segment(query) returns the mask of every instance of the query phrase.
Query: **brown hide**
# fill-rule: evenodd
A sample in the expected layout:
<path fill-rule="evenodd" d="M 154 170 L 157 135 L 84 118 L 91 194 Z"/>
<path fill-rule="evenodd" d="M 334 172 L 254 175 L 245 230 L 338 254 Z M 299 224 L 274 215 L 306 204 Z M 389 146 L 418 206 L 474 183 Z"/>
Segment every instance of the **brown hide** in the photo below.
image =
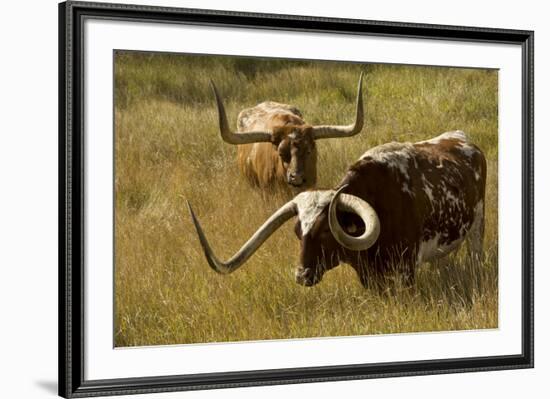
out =
<path fill-rule="evenodd" d="M 299 187 L 300 191 L 316 184 L 316 169 L 317 155 L 315 143 L 311 131 L 311 127 L 304 122 L 298 109 L 289 105 L 272 102 L 264 102 L 252 108 L 244 110 L 239 114 L 237 126 L 239 132 L 255 131 L 260 130 L 273 132 L 273 139 L 271 143 L 259 143 L 247 144 L 238 146 L 238 164 L 241 171 L 253 185 L 266 188 L 276 185 L 287 186 L 287 172 L 297 171 L 303 174 L 303 183 Z"/>

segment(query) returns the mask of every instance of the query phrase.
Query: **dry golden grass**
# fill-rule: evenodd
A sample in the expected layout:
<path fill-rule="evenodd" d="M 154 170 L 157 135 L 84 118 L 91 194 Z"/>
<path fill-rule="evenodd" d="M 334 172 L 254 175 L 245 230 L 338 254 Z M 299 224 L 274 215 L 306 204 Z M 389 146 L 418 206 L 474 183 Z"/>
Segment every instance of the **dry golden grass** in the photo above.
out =
<path fill-rule="evenodd" d="M 194 57 L 179 55 L 117 53 L 115 60 L 115 159 L 115 346 L 132 346 L 409 332 L 495 328 L 498 324 L 497 210 L 497 72 L 481 70 L 265 60 L 223 57 Z M 289 199 L 284 193 L 266 193 L 251 187 L 238 172 L 235 147 L 224 143 L 219 136 L 215 107 L 208 81 L 212 77 L 225 99 L 230 122 L 234 127 L 238 110 L 268 99 L 297 105 L 309 123 L 348 123 L 353 114 L 356 83 L 361 70 L 366 71 L 366 129 L 357 137 L 319 141 L 319 187 L 333 187 L 343 175 L 345 168 L 370 147 L 393 140 L 408 141 L 423 140 L 452 129 L 463 129 L 486 153 L 489 163 L 486 203 L 485 260 L 475 265 L 464 262 L 462 253 L 447 266 L 422 265 L 415 289 L 383 293 L 362 288 L 352 268 L 344 264 L 327 273 L 319 285 L 309 288 L 295 284 L 292 271 L 298 260 L 299 243 L 292 231 L 292 223 L 287 223 L 266 242 L 247 264 L 230 276 L 217 275 L 207 265 L 185 205 L 187 198 L 193 205 L 219 258 L 230 257 L 276 208 Z"/>

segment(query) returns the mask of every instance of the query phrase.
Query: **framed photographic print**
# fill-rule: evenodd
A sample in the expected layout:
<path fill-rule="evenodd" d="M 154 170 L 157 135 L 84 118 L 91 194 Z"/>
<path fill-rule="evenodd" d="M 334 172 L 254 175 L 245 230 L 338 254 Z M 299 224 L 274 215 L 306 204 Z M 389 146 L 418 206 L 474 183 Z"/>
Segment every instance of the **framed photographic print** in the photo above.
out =
<path fill-rule="evenodd" d="M 59 5 L 60 79 L 59 395 L 77 397 L 477 371 L 533 367 L 533 32 L 527 31 L 94 3 L 66 2 Z"/>

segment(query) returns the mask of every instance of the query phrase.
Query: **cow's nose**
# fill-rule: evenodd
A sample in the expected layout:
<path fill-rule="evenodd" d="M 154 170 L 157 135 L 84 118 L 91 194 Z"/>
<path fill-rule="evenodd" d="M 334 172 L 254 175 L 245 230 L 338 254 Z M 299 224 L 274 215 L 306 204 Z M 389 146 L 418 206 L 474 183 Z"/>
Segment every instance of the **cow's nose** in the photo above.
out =
<path fill-rule="evenodd" d="M 293 173 L 289 173 L 289 183 L 293 184 L 294 185 L 299 185 L 303 183 L 303 177 L 301 174 Z"/>
<path fill-rule="evenodd" d="M 298 268 L 295 272 L 295 279 L 297 283 L 302 285 L 309 286 L 310 286 L 314 284 L 314 273 L 313 269 L 309 268 Z"/>

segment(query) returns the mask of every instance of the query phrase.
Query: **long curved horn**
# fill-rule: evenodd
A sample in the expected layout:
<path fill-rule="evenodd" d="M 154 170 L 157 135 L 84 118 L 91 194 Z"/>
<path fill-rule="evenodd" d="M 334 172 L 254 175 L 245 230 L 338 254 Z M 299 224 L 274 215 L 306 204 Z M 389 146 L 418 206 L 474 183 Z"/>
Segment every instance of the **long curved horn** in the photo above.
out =
<path fill-rule="evenodd" d="M 223 140 L 228 143 L 238 145 L 259 142 L 270 142 L 272 135 L 268 132 L 256 132 L 234 133 L 229 127 L 224 106 L 220 96 L 214 83 L 210 81 L 215 97 L 217 105 L 220 131 Z"/>
<path fill-rule="evenodd" d="M 356 113 L 355 122 L 350 125 L 346 125 L 342 126 L 338 125 L 321 125 L 313 127 L 313 135 L 314 139 L 321 139 L 341 137 L 349 137 L 357 134 L 362 131 L 364 120 L 362 92 L 362 85 L 363 73 L 361 73 L 359 80 L 358 87 L 356 105 Z"/>
<path fill-rule="evenodd" d="M 351 250 L 358 251 L 366 250 L 372 246 L 378 238 L 380 231 L 380 223 L 377 215 L 375 211 L 367 202 L 356 196 L 348 194 L 340 193 L 348 186 L 345 185 L 337 190 L 329 205 L 329 227 L 336 241 L 346 248 Z M 336 212 L 337 207 L 346 211 L 352 212 L 358 215 L 363 221 L 365 225 L 365 232 L 360 236 L 356 237 L 349 235 L 343 230 L 338 221 Z"/>
<path fill-rule="evenodd" d="M 241 248 L 241 249 L 226 262 L 219 261 L 213 252 L 199 223 L 193 211 L 189 202 L 187 201 L 188 208 L 190 213 L 202 247 L 210 267 L 217 272 L 223 274 L 228 274 L 234 271 L 247 261 L 262 244 L 281 226 L 288 220 L 297 214 L 297 207 L 292 199 L 276 211 L 252 236 Z"/>

